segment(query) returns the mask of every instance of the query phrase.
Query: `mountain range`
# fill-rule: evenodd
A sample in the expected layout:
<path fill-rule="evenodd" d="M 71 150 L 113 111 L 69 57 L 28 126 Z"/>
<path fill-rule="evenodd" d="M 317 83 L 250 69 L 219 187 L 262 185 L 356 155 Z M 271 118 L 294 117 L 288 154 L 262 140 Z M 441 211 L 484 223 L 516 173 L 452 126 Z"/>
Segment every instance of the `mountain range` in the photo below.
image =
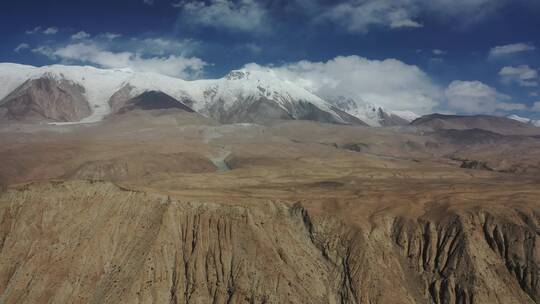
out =
<path fill-rule="evenodd" d="M 310 120 L 333 123 L 378 126 L 400 125 L 407 124 L 417 116 L 413 113 L 405 112 L 391 112 L 372 104 L 356 101 L 344 96 L 323 98 L 292 82 L 280 79 L 270 71 L 235 70 L 220 79 L 210 79 L 189 81 L 152 73 L 140 73 L 127 69 L 116 69 L 108 70 L 85 66 L 69 66 L 57 65 L 37 67 L 7 63 L 0 63 L 0 70 L 0 115 L 3 119 L 22 121 L 71 122 L 90 123 L 100 121 L 109 115 L 115 114 L 120 110 L 119 105 L 124 104 L 146 92 L 159 92 L 200 114 L 214 119 L 222 123 L 259 122 L 278 119 L 285 120 Z"/>
<path fill-rule="evenodd" d="M 0 62 L 0 121 L 31 123 L 70 124 L 93 123 L 134 110 L 176 109 L 196 113 L 219 123 L 264 123 L 281 120 L 304 120 L 336 124 L 380 127 L 408 125 L 437 130 L 453 129 L 458 130 L 479 129 L 506 135 L 540 135 L 540 122 L 514 115 L 503 117 L 484 115 L 473 116 L 430 114 L 421 117 L 410 111 L 390 111 L 376 105 L 344 96 L 320 96 L 291 81 L 280 79 L 272 70 L 236 70 L 219 79 L 186 80 L 153 73 L 136 72 L 130 69 L 100 69 L 88 66 L 77 66 L 55 65 L 39 67 Z"/>
<path fill-rule="evenodd" d="M 540 128 L 532 121 L 516 117 L 474 116 L 431 114 L 420 117 L 410 112 L 394 112 L 344 96 L 319 96 L 294 83 L 280 79 L 269 71 L 236 70 L 220 79 L 187 81 L 157 74 L 139 73 L 126 69 L 106 70 L 89 67 L 56 66 L 36 67 L 0 63 L 0 257 L 0 303 L 294 303 L 367 303 L 540 304 Z"/>

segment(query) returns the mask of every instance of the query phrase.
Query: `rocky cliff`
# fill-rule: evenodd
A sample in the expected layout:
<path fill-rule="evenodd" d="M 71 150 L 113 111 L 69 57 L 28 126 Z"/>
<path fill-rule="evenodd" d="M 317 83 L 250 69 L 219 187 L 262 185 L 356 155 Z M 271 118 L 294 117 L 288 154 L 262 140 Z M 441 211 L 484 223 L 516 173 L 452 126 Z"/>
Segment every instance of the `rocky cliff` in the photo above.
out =
<path fill-rule="evenodd" d="M 5 303 L 454 303 L 539 303 L 540 219 L 539 208 L 492 206 L 487 210 L 475 204 L 441 210 L 440 206 L 426 206 L 426 212 L 420 217 L 400 216 L 382 212 L 373 217 L 370 228 L 323 214 L 313 215 L 300 204 L 271 203 L 237 205 L 179 201 L 168 196 L 131 190 L 109 183 L 76 181 L 31 184 L 8 188 L 0 197 L 0 302 Z"/>

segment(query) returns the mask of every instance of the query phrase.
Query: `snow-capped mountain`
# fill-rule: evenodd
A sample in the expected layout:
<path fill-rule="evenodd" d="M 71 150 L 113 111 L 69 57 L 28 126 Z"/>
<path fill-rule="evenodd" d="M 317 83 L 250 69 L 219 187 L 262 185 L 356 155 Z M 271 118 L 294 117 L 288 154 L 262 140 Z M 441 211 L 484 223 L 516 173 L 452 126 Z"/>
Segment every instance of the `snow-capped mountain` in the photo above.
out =
<path fill-rule="evenodd" d="M 69 82 L 81 86 L 84 90 L 83 94 L 92 110 L 91 114 L 80 121 L 82 123 L 87 123 L 100 121 L 107 115 L 111 113 L 111 108 L 109 104 L 109 98 L 127 84 L 132 83 L 136 89 L 132 93 L 134 98 L 139 93 L 152 89 L 174 91 L 176 87 L 183 87 L 183 80 L 155 74 L 136 73 L 128 69 L 110 69 L 112 70 L 99 69 L 88 66 L 71 66 L 55 65 L 40 67 L 34 67 L 30 66 L 6 63 L 0 63 L 0 70 L 0 106 L 5 102 L 5 98 L 25 82 L 43 78 L 58 81 Z"/>
<path fill-rule="evenodd" d="M 396 115 L 404 119 L 410 123 L 416 119 L 420 118 L 421 116 L 414 112 L 406 110 L 393 110 L 389 112 L 392 113 L 390 114 Z"/>
<path fill-rule="evenodd" d="M 409 111 L 396 112 L 388 111 L 383 108 L 367 102 L 354 100 L 354 99 L 342 96 L 337 97 L 328 97 L 325 99 L 338 108 L 350 114 L 367 123 L 368 125 L 377 127 L 382 126 L 406 125 L 419 116 Z"/>
<path fill-rule="evenodd" d="M 19 119 L 32 118 L 36 117 L 51 121 L 66 121 L 89 123 L 101 121 L 108 115 L 115 113 L 130 100 L 135 98 L 146 92 L 161 92 L 201 114 L 215 119 L 223 123 L 254 122 L 277 119 L 302 119 L 334 123 L 357 124 L 375 126 L 405 125 L 416 118 L 415 113 L 388 111 L 378 106 L 344 97 L 322 98 L 293 82 L 281 79 L 271 70 L 236 70 L 221 78 L 189 81 L 153 73 L 141 73 L 126 69 L 100 69 L 88 66 L 72 66 L 56 65 L 37 67 L 0 62 L 0 117 L 4 111 L 11 113 L 9 117 Z M 68 100 L 77 100 L 71 105 Z M 48 84 L 46 89 L 42 83 Z"/>
<path fill-rule="evenodd" d="M 80 87 L 83 95 L 92 111 L 90 115 L 80 120 L 81 123 L 96 122 L 113 113 L 112 101 L 121 103 L 150 91 L 163 92 L 201 114 L 214 118 L 224 123 L 237 122 L 255 122 L 268 119 L 302 119 L 336 123 L 364 124 L 361 120 L 341 110 L 292 82 L 281 80 L 270 72 L 238 70 L 232 72 L 220 79 L 199 80 L 189 81 L 152 73 L 140 73 L 127 69 L 114 69 L 108 70 L 85 66 L 69 66 L 57 65 L 37 67 L 6 63 L 0 63 L 0 107 L 5 107 L 8 99 L 18 90 L 18 95 L 27 102 L 33 98 L 45 98 L 50 91 L 43 91 L 41 87 L 36 87 L 29 96 L 23 89 L 23 85 L 38 79 L 48 79 L 51 86 L 57 86 L 61 83 Z M 42 100 L 38 106 L 30 105 L 34 108 L 41 108 Z M 60 105 L 64 106 L 65 97 Z"/>
<path fill-rule="evenodd" d="M 337 109 L 322 99 L 294 83 L 280 79 L 270 71 L 266 72 L 259 71 L 237 70 L 231 72 L 221 79 L 192 81 L 185 91 L 186 95 L 178 96 L 172 95 L 185 102 L 198 112 L 226 123 L 233 122 L 253 122 L 268 119 L 301 119 L 340 123 L 349 123 L 364 124 L 354 117 Z"/>
<path fill-rule="evenodd" d="M 509 115 L 508 118 L 525 123 L 530 124 L 535 126 L 540 127 L 540 120 L 536 120 L 528 118 L 517 116 L 519 115 Z"/>

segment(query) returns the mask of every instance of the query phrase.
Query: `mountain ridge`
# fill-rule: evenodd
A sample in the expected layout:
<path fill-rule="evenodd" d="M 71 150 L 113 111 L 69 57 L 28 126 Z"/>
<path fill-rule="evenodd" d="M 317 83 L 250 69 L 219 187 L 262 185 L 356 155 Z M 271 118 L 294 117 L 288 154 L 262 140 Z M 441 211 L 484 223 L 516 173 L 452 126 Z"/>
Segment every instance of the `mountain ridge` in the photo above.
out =
<path fill-rule="evenodd" d="M 223 123 L 255 122 L 259 119 L 296 119 L 316 120 L 332 123 L 378 126 L 384 124 L 362 121 L 367 115 L 344 108 L 326 100 L 292 82 L 278 78 L 272 71 L 235 70 L 218 79 L 185 80 L 153 73 L 141 73 L 128 69 L 101 69 L 89 66 L 74 66 L 54 65 L 38 67 L 8 63 L 0 63 L 0 80 L 5 84 L 0 90 L 0 101 L 28 80 L 43 78 L 71 82 L 84 88 L 84 95 L 93 112 L 79 121 L 82 123 L 99 122 L 112 113 L 111 99 L 125 88 L 129 88 L 122 97 L 130 99 L 149 91 L 158 91 L 170 96 L 201 114 L 215 119 Z M 380 108 L 380 116 L 397 118 L 398 116 Z M 260 112 L 269 107 L 271 110 L 267 113 Z"/>
<path fill-rule="evenodd" d="M 540 134 L 540 128 L 533 125 L 509 118 L 500 116 L 493 116 L 481 114 L 479 115 L 448 115 L 436 113 L 433 114 L 425 115 L 411 122 L 411 126 L 421 127 L 425 127 L 437 130 L 443 130 L 448 129 L 461 130 L 480 129 L 504 135 L 536 135 Z"/>

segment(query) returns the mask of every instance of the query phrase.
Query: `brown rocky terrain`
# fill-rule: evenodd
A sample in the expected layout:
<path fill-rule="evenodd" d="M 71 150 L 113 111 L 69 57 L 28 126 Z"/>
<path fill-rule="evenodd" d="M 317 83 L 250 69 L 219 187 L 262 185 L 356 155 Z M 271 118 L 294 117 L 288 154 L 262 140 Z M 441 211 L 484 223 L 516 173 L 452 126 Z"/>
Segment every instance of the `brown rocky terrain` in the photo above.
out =
<path fill-rule="evenodd" d="M 334 212 L 309 211 L 299 204 L 271 203 L 222 204 L 179 201 L 174 197 L 143 192 L 100 182 L 53 182 L 13 187 L 1 196 L 2 226 L 1 280 L 2 302 L 123 303 L 405 303 L 538 303 L 539 250 L 537 246 L 539 224 L 538 204 L 509 203 L 516 199 L 508 196 L 486 197 L 490 202 L 442 203 L 452 199 L 451 195 L 441 195 L 438 200 L 417 206 L 422 212 L 416 215 L 406 212 L 398 214 L 382 209 L 371 214 L 368 225 L 350 217 L 343 219 Z M 532 191 L 520 197 L 532 199 L 539 194 Z"/>
<path fill-rule="evenodd" d="M 92 111 L 84 95 L 84 88 L 76 84 L 63 80 L 59 80 L 49 77 L 44 77 L 28 80 L 10 94 L 0 101 L 0 120 L 31 121 L 36 122 L 41 121 L 70 122 L 79 121 L 83 118 L 90 115 Z"/>
<path fill-rule="evenodd" d="M 451 129 L 456 130 L 479 129 L 506 135 L 540 135 L 540 128 L 533 125 L 514 120 L 506 117 L 500 117 L 484 115 L 467 116 L 435 114 L 430 114 L 417 119 L 410 124 L 422 127 L 430 127 L 436 129 Z"/>
<path fill-rule="evenodd" d="M 176 109 L 141 111 L 136 109 L 94 125 L 54 126 L 10 123 L 0 125 L 0 180 L 4 186 L 0 198 L 0 303 L 453 303 L 540 303 L 540 211 L 539 138 L 506 135 L 480 130 L 426 130 L 415 127 L 375 128 L 296 121 L 274 122 L 265 126 L 252 124 L 220 125 L 197 114 Z"/>

